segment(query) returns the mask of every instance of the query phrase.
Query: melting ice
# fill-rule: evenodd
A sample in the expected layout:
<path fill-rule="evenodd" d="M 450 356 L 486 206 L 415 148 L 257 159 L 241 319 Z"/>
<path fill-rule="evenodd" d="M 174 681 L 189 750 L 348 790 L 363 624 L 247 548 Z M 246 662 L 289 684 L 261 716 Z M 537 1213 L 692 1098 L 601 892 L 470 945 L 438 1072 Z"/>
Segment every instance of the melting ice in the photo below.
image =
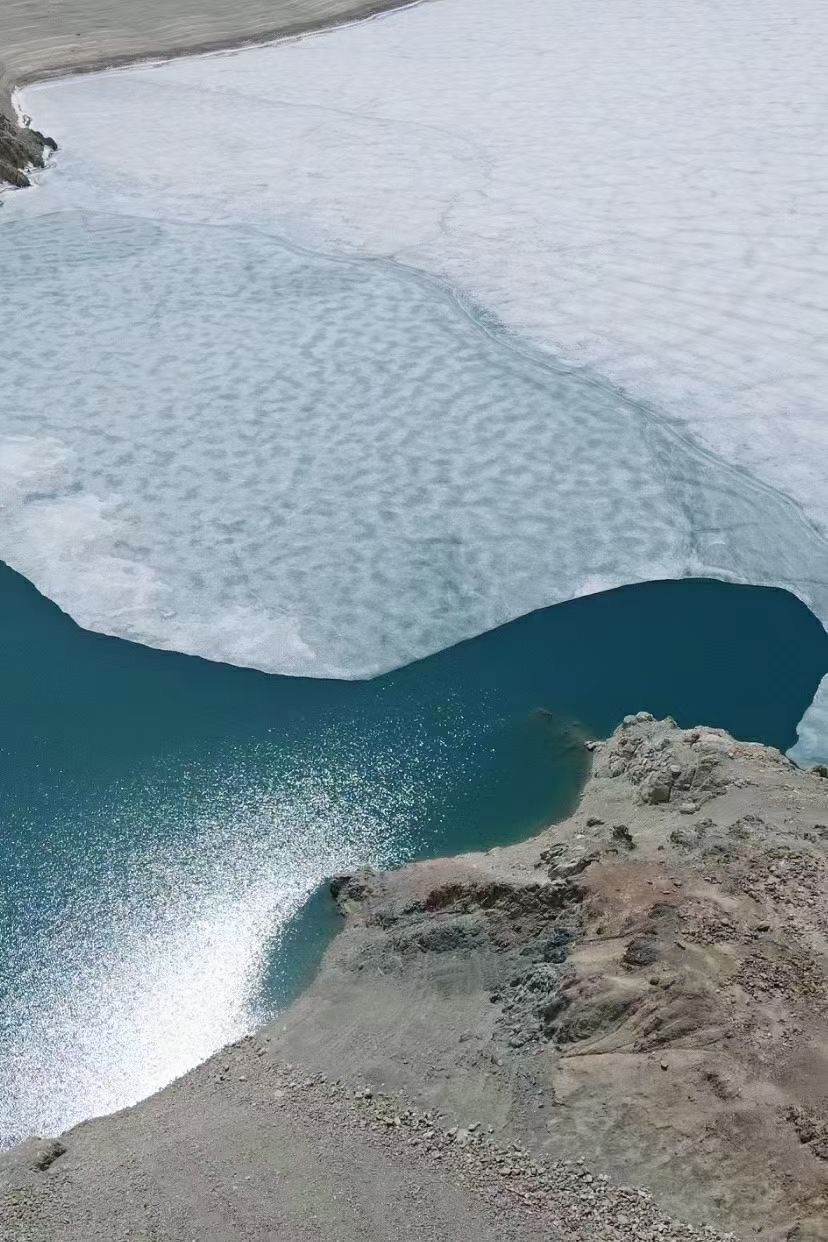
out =
<path fill-rule="evenodd" d="M 748 6 L 649 6 L 638 0 L 515 0 L 509 6 L 442 0 L 367 23 L 272 47 L 42 85 L 26 92 L 25 107 L 64 147 L 36 194 L 9 196 L 0 230 L 6 349 L 0 480 L 5 508 L 0 553 L 87 626 L 282 672 L 358 676 L 402 663 L 541 605 L 626 581 L 694 573 L 788 586 L 827 618 L 828 271 L 820 155 L 828 29 L 824 5 L 804 0 L 793 24 L 782 0 L 755 0 Z M 803 732 L 803 758 L 819 750 L 817 716 Z"/>

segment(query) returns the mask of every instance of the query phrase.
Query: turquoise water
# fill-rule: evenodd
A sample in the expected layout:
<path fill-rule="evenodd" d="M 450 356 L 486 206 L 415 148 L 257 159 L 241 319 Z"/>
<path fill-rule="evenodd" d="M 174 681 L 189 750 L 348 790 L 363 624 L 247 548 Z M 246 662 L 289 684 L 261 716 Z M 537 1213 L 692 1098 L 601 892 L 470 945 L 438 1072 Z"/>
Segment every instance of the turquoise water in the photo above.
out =
<path fill-rule="evenodd" d="M 514 840 L 571 808 L 586 771 L 583 737 L 608 733 L 624 713 L 642 708 L 689 723 L 704 722 L 786 749 L 828 663 L 828 636 L 807 608 L 786 592 L 691 579 L 632 586 L 545 609 L 371 682 L 329 681 L 274 676 L 149 648 L 82 630 L 19 575 L 0 566 L 0 824 L 0 875 L 0 1138 L 51 1129 L 140 1098 L 288 1000 L 312 968 L 335 924 L 320 885 L 325 876 L 369 861 L 378 865 Z"/>

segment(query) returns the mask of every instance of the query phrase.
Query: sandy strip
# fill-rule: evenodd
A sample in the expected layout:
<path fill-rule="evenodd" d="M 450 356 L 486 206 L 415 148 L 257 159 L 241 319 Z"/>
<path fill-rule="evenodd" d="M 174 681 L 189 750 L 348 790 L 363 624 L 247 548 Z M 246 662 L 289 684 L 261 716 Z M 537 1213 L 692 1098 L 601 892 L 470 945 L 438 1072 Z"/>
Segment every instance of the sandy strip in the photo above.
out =
<path fill-rule="evenodd" d="M 224 0 L 145 0 L 66 0 L 58 6 L 50 0 L 5 0 L 0 7 L 0 110 L 10 113 L 12 89 L 35 80 L 72 72 L 98 69 L 143 58 L 165 57 L 214 50 L 250 42 L 260 42 L 363 18 L 406 4 L 406 0 L 244 0 L 231 4 Z"/>

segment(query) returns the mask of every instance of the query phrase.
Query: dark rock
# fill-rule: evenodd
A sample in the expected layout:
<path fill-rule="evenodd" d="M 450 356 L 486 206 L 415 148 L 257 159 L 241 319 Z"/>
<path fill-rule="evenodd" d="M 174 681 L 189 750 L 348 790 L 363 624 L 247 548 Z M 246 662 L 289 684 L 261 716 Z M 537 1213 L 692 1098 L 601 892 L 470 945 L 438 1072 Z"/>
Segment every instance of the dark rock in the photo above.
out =
<path fill-rule="evenodd" d="M 521 956 L 529 956 L 538 957 L 546 963 L 562 964 L 566 959 L 568 947 L 572 939 L 572 932 L 563 928 L 556 928 L 548 935 L 525 946 L 521 950 Z"/>
<path fill-rule="evenodd" d="M 812 1109 L 792 1105 L 787 1111 L 787 1119 L 793 1126 L 800 1143 L 809 1146 L 813 1154 L 819 1159 L 828 1160 L 828 1121 L 825 1117 L 821 1117 Z"/>
<path fill-rule="evenodd" d="M 549 865 L 554 865 L 556 861 L 565 851 L 566 847 L 562 844 L 556 844 L 545 849 L 540 852 L 539 857 L 542 863 Z"/>
<path fill-rule="evenodd" d="M 369 894 L 371 890 L 371 883 L 377 873 L 371 868 L 365 868 L 351 875 L 341 875 L 333 878 L 329 883 L 330 891 L 342 911 L 347 911 L 347 903 L 357 903 L 363 901 Z"/>
<path fill-rule="evenodd" d="M 624 1018 L 632 1002 L 630 997 L 618 993 L 606 993 L 585 999 L 572 1006 L 558 1027 L 557 1042 L 562 1045 L 586 1040 L 599 1033 L 612 1029 Z"/>
<path fill-rule="evenodd" d="M 53 151 L 57 149 L 57 144 L 51 139 L 31 128 L 19 126 L 14 120 L 0 113 L 0 183 L 4 181 L 20 188 L 26 188 L 30 183 L 26 170 L 33 167 L 42 168 L 45 164 L 44 150 L 48 149 Z"/>
<path fill-rule="evenodd" d="M 563 861 L 556 866 L 555 870 L 557 875 L 564 877 L 571 877 L 582 873 L 588 867 L 598 860 L 598 854 L 594 852 L 589 854 L 576 858 Z"/>
<path fill-rule="evenodd" d="M 67 1151 L 65 1145 L 55 1138 L 46 1138 L 34 1137 L 25 1141 L 15 1152 L 18 1161 L 37 1171 L 45 1171 L 61 1156 Z"/>
<path fill-rule="evenodd" d="M 625 965 L 632 967 L 640 967 L 652 965 L 660 956 L 656 938 L 652 936 L 637 936 L 629 942 L 624 952 L 622 960 Z"/>
<path fill-rule="evenodd" d="M 640 800 L 646 804 L 657 805 L 669 802 L 671 791 L 670 785 L 665 779 L 654 775 L 649 776 L 642 782 L 639 792 Z"/>
<path fill-rule="evenodd" d="M 753 814 L 747 814 L 734 821 L 727 829 L 728 834 L 742 840 L 746 840 L 750 838 L 752 834 L 765 828 L 764 822 L 760 816 Z"/>
<path fill-rule="evenodd" d="M 462 916 L 457 918 L 431 923 L 425 923 L 399 931 L 392 936 L 391 945 L 395 951 L 405 954 L 414 951 L 421 953 L 441 953 L 470 948 L 478 942 L 482 929 L 473 916 Z"/>
<path fill-rule="evenodd" d="M 613 839 L 620 842 L 629 849 L 635 849 L 635 843 L 628 827 L 623 824 L 619 824 L 612 827 L 612 835 Z"/>

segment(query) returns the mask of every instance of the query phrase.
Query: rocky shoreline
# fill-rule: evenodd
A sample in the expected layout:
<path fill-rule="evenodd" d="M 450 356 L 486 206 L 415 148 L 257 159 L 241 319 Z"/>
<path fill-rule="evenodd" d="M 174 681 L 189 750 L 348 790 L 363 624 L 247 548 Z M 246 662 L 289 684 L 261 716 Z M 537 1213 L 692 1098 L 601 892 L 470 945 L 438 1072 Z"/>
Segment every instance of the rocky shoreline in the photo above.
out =
<path fill-rule="evenodd" d="M 0 190 L 4 183 L 17 188 L 26 188 L 31 184 L 28 173 L 32 168 L 44 168 L 48 153 L 57 150 L 56 142 L 33 128 L 19 125 L 9 104 L 4 112 L 2 99 L 0 99 Z"/>
<path fill-rule="evenodd" d="M 453 1237 L 684 1238 L 725 1235 L 806 1242 L 828 1239 L 828 780 L 800 770 L 776 751 L 705 728 L 687 730 L 640 712 L 594 749 L 594 767 L 577 810 L 568 820 L 517 846 L 336 879 L 331 886 L 344 921 L 312 986 L 275 1022 L 131 1110 L 82 1125 L 58 1141 L 31 1141 L 0 1160 L 0 1237 L 18 1239 L 173 1238 L 320 1238 Z"/>

